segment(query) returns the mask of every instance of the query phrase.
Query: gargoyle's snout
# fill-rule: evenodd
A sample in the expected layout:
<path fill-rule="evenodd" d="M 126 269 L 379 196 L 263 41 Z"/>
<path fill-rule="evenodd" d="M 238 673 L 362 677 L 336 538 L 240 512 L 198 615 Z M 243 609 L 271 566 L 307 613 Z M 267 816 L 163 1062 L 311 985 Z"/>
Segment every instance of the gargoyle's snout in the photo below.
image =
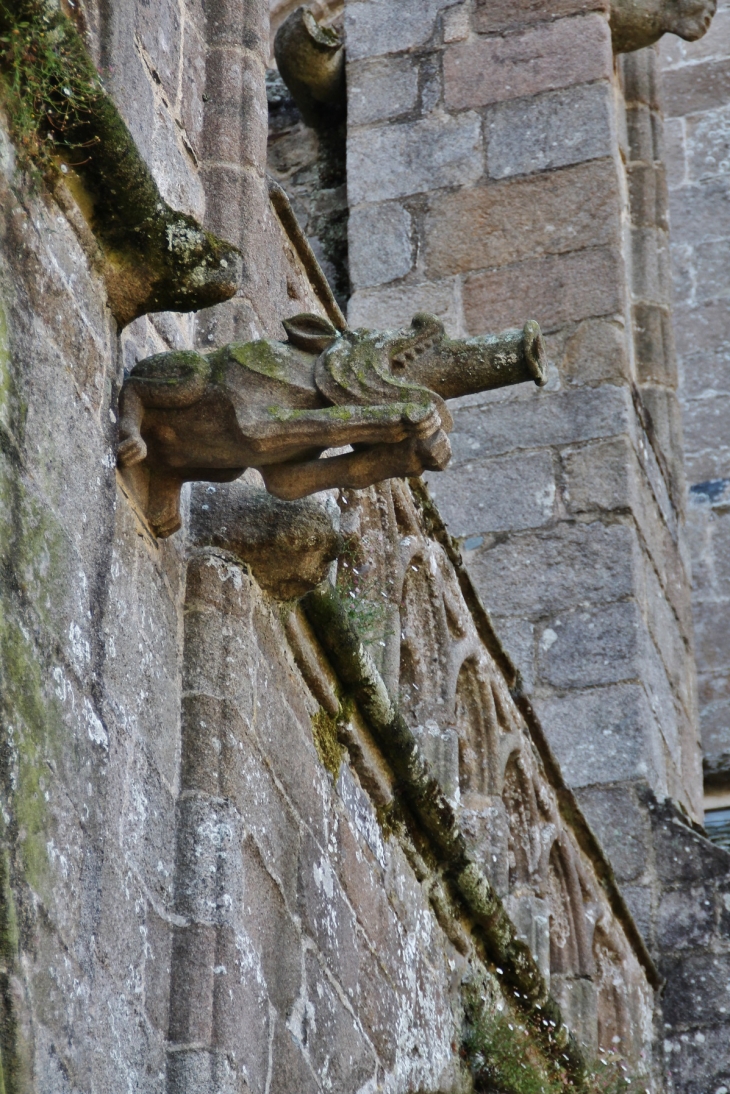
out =
<path fill-rule="evenodd" d="M 395 340 L 390 350 L 390 361 L 395 375 L 405 370 L 419 358 L 442 343 L 445 336 L 445 329 L 443 323 L 434 316 L 427 313 L 417 313 L 414 317 L 410 327 L 399 337 Z"/>

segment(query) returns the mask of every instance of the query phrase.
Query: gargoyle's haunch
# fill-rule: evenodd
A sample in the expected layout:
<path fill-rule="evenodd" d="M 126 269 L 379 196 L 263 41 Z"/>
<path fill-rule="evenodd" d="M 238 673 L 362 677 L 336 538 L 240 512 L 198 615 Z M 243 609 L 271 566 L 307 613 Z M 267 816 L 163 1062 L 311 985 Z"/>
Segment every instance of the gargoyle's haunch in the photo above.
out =
<path fill-rule="evenodd" d="M 249 467 L 258 467 L 271 494 L 290 501 L 330 487 L 364 488 L 386 478 L 418 475 L 425 469 L 443 470 L 452 455 L 447 435 L 453 424 L 444 399 L 531 380 L 542 386 L 547 378 L 544 348 L 538 324 L 530 320 L 523 329 L 463 340 L 447 339 L 442 322 L 429 314 L 417 314 L 408 328 L 396 332 L 338 331 L 326 320 L 308 313 L 283 322 L 289 341 L 262 340 L 228 345 L 208 355 L 186 350 L 155 355 L 137 364 L 122 388 L 118 461 L 125 468 L 144 461 L 149 471 L 148 519 L 157 536 L 168 536 L 180 527 L 179 494 L 184 481 L 231 481 Z M 320 459 L 326 448 L 353 445 L 353 452 Z"/>

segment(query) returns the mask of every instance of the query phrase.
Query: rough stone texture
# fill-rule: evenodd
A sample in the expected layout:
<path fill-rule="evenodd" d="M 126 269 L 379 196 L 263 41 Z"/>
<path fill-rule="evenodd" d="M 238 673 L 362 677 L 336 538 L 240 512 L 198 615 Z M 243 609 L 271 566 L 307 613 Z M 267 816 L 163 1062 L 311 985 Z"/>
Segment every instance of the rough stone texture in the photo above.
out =
<path fill-rule="evenodd" d="M 730 527 L 727 516 L 727 487 L 730 482 L 730 446 L 727 427 L 730 401 L 726 320 L 730 228 L 726 212 L 730 172 L 728 126 L 730 95 L 727 72 L 730 61 L 730 10 L 722 4 L 707 36 L 694 44 L 665 38 L 659 50 L 665 93 L 676 338 L 689 496 L 688 518 L 691 544 L 700 719 L 706 774 L 722 790 L 730 767 L 730 637 L 723 622 L 730 604 L 726 560 L 730 553 Z"/>
<path fill-rule="evenodd" d="M 414 131 L 425 135 L 474 114 L 482 115 L 483 143 L 458 182 L 432 175 L 424 194 L 420 172 L 434 152 L 411 142 L 408 162 L 419 185 L 399 198 L 410 214 L 416 264 L 393 283 L 360 287 L 349 303 L 351 322 L 375 321 L 420 300 L 435 299 L 450 331 L 476 333 L 537 319 L 545 331 L 554 368 L 546 391 L 495 393 L 456 404 L 452 464 L 442 475 L 429 474 L 429 485 L 514 663 L 568 781 L 586 799 L 607 792 L 632 796 L 616 840 L 606 811 L 590 814 L 595 829 L 620 859 L 624 846 L 653 861 L 658 834 L 647 821 L 649 794 L 674 798 L 699 822 L 703 810 L 689 555 L 694 553 L 695 603 L 703 596 L 709 606 L 698 628 L 704 739 L 717 749 L 730 706 L 721 619 L 725 605 L 724 524 L 724 347 L 727 340 L 725 216 L 728 147 L 723 112 L 726 51 L 711 49 L 712 33 L 692 47 L 666 37 L 660 53 L 647 49 L 612 62 L 609 29 L 600 4 L 459 4 L 425 37 L 398 48 L 398 65 L 443 72 L 443 88 L 372 124 L 356 113 L 350 120 L 350 147 L 364 149 L 375 132 L 378 148 L 401 149 Z M 658 880 L 619 870 L 623 893 L 658 955 L 675 945 L 660 925 L 670 916 Z M 349 164 L 356 201 L 380 201 L 382 159 L 361 156 Z M 678 286 L 676 325 L 680 370 L 691 494 L 687 529 L 685 470 L 678 399 L 669 244 L 670 213 Z M 390 46 L 369 47 L 367 65 L 388 80 Z M 692 944 L 705 953 L 724 946 L 720 922 L 713 940 L 699 932 Z M 692 975 L 678 960 L 666 966 L 679 985 Z M 704 897 L 697 888 L 686 899 L 702 923 Z M 353 253 L 366 242 L 354 222 L 349 240 Z M 694 1089 L 688 1066 L 674 1089 Z M 663 132 L 662 101 L 667 104 L 666 140 Z M 718 34 L 728 26 L 721 6 Z"/>

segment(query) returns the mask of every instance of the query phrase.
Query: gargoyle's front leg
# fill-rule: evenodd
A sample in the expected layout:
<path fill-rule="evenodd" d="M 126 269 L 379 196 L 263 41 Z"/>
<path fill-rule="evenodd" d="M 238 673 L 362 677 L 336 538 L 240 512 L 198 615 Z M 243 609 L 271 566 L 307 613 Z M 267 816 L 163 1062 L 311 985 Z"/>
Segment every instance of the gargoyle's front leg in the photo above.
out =
<path fill-rule="evenodd" d="M 270 408 L 267 418 L 250 421 L 239 418 L 239 425 L 256 452 L 265 455 L 270 451 L 279 457 L 289 449 L 293 452 L 304 447 L 324 449 L 351 444 L 394 444 L 412 438 L 425 438 L 433 435 L 441 425 L 438 407 L 433 404 L 398 403 L 381 406 L 344 406 L 305 410 L 292 410 L 285 408 Z"/>
<path fill-rule="evenodd" d="M 398 478 L 419 475 L 426 469 L 443 470 L 449 462 L 451 450 L 447 435 L 441 429 L 425 439 L 409 439 L 398 444 L 381 444 L 343 455 L 310 461 L 301 464 L 291 463 L 268 465 L 259 469 L 270 493 L 283 500 L 295 500 L 316 492 L 334 487 L 354 489 L 364 489 L 387 478 Z"/>
<path fill-rule="evenodd" d="M 119 443 L 117 449 L 117 458 L 120 466 L 129 466 L 141 462 L 146 457 L 147 447 L 141 435 L 141 429 L 144 412 L 144 406 L 137 389 L 136 385 L 127 382 L 122 388 L 119 401 L 120 418 L 119 425 Z"/>

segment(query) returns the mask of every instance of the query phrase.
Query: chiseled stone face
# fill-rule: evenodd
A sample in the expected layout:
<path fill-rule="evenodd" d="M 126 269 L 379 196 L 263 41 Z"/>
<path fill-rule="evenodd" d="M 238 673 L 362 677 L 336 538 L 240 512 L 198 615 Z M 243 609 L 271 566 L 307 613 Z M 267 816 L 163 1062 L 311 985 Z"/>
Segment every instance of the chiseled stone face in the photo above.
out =
<path fill-rule="evenodd" d="M 611 0 L 611 21 L 614 52 L 630 52 L 651 45 L 667 32 L 689 41 L 697 40 L 707 32 L 717 7 L 717 0 Z"/>

